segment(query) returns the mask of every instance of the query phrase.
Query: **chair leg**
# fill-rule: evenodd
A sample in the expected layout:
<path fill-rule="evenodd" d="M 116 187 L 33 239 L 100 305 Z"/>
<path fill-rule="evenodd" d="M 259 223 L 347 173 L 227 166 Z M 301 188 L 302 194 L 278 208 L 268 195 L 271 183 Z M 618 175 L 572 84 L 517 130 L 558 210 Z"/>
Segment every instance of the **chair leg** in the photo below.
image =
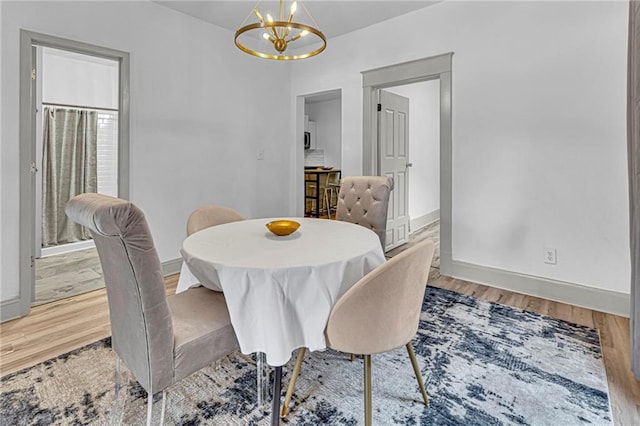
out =
<path fill-rule="evenodd" d="M 120 387 L 121 385 L 120 380 L 121 382 L 120 365 L 121 361 L 120 357 L 116 354 L 115 371 L 115 382 L 114 399 L 114 403 L 117 402 L 119 394 Z"/>
<path fill-rule="evenodd" d="M 151 426 L 152 424 L 152 418 L 153 398 L 153 394 L 150 392 L 148 392 L 147 412 L 147 426 Z"/>
<path fill-rule="evenodd" d="M 163 425 L 164 423 L 165 414 L 166 410 L 166 402 L 167 398 L 166 395 L 166 391 L 163 390 L 162 393 L 162 399 L 161 414 L 160 425 Z"/>
<path fill-rule="evenodd" d="M 334 219 L 336 218 L 337 212 L 337 198 L 338 194 L 334 187 L 330 188 L 330 205 L 335 206 L 334 209 Z M 335 194 L 336 203 L 335 204 L 333 203 L 334 195 Z"/>
<path fill-rule="evenodd" d="M 406 346 L 409 355 L 414 371 L 423 399 L 425 405 L 429 405 L 429 402 L 422 377 L 420 371 L 411 342 L 409 342 Z"/>
<path fill-rule="evenodd" d="M 147 415 L 147 426 L 156 425 L 156 424 L 163 425 L 164 421 L 166 406 L 166 391 L 163 390 L 160 394 L 161 403 L 161 407 L 160 422 L 156 423 L 152 422 L 154 398 L 154 394 L 148 392 Z"/>
<path fill-rule="evenodd" d="M 336 200 L 335 204 L 332 204 L 335 206 L 334 211 L 335 209 L 334 218 L 335 220 L 337 213 L 337 203 L 338 193 L 337 189 L 333 188 L 331 188 L 331 193 L 332 201 L 333 203 L 333 198 L 335 193 L 335 200 Z"/>
<path fill-rule="evenodd" d="M 371 355 L 363 355 L 364 359 L 364 398 L 365 420 L 365 426 L 372 426 L 372 400 L 371 377 Z"/>
<path fill-rule="evenodd" d="M 295 386 L 301 367 L 304 357 L 306 350 L 304 347 L 299 349 L 296 361 L 290 380 L 284 401 L 281 411 L 281 417 L 283 418 L 287 416 L 288 412 L 288 408 Z"/>
<path fill-rule="evenodd" d="M 114 425 L 118 424 L 119 412 L 119 401 L 118 401 L 121 384 L 121 374 L 120 367 L 121 361 L 120 357 L 116 353 L 115 362 L 115 369 L 114 380 L 115 384 L 114 391 L 114 396 L 113 405 L 110 417 L 111 417 L 110 424 Z"/>
<path fill-rule="evenodd" d="M 325 188 L 324 193 L 324 199 L 326 211 L 327 211 L 327 215 L 328 219 L 331 219 L 330 203 L 329 196 L 328 188 Z"/>

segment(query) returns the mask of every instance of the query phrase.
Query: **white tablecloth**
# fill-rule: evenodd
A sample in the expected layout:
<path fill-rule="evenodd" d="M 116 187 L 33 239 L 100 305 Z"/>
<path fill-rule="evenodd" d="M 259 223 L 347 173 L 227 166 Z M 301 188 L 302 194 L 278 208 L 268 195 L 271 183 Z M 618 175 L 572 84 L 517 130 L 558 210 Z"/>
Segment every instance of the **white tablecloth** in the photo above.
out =
<path fill-rule="evenodd" d="M 224 291 L 233 326 L 243 353 L 264 352 L 268 363 L 273 366 L 283 365 L 290 359 L 292 351 L 304 346 L 312 351 L 326 348 L 324 331 L 331 309 L 341 295 L 361 278 L 385 261 L 378 237 L 374 232 L 364 227 L 344 222 L 319 219 L 293 218 L 302 225 L 295 233 L 281 238 L 271 234 L 264 225 L 273 219 L 258 219 L 235 222 L 208 228 L 191 235 L 184 241 L 181 253 L 192 274 L 182 273 L 177 289 L 181 291 L 198 282 L 209 288 Z"/>

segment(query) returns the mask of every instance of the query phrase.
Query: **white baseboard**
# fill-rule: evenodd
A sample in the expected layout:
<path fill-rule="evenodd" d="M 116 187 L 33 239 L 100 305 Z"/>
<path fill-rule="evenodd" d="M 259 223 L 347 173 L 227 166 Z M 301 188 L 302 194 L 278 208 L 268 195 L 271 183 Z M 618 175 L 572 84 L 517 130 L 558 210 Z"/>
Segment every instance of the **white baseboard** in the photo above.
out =
<path fill-rule="evenodd" d="M 630 314 L 630 294 L 600 289 L 582 285 L 507 271 L 499 269 L 472 264 L 460 261 L 453 261 L 451 277 L 534 296 L 622 316 L 628 318 Z M 4 322 L 21 316 L 20 299 L 15 298 L 0 302 L 0 322 Z M 163 275 L 167 276 L 180 272 L 182 261 L 181 257 L 162 263 Z"/>
<path fill-rule="evenodd" d="M 538 297 L 626 317 L 630 315 L 630 294 L 607 290 L 561 281 L 472 264 L 453 260 L 452 265 L 452 277 L 460 279 Z"/>
<path fill-rule="evenodd" d="M 163 276 L 167 277 L 166 276 L 175 274 L 180 272 L 182 265 L 182 258 L 179 258 L 175 259 L 163 262 L 162 263 Z"/>
<path fill-rule="evenodd" d="M 16 297 L 11 299 L 0 302 L 0 322 L 3 322 L 17 318 L 21 316 L 21 305 L 19 297 Z"/>
<path fill-rule="evenodd" d="M 21 306 L 19 297 L 17 297 L 4 301 L 0 301 L 0 323 L 21 317 Z M 171 275 L 180 272 L 182 263 L 182 258 L 178 258 L 161 263 L 163 276 Z"/>
<path fill-rule="evenodd" d="M 43 248 L 41 250 L 40 257 L 47 257 L 64 253 L 87 249 L 95 247 L 95 242 L 91 239 L 89 240 L 81 241 L 77 242 L 54 246 Z"/>
<path fill-rule="evenodd" d="M 410 218 L 410 234 L 417 231 L 432 223 L 440 218 L 440 210 L 438 209 L 431 212 L 421 216 L 414 218 Z"/>

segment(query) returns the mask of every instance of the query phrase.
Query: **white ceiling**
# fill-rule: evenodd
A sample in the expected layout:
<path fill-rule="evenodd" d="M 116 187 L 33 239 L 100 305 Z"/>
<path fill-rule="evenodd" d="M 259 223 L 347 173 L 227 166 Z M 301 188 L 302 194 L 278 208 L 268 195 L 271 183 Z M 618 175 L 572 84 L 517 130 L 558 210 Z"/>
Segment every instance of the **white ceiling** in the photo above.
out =
<path fill-rule="evenodd" d="M 319 28 L 328 39 L 344 34 L 438 3 L 438 1 L 412 0 L 407 1 L 399 0 L 353 0 L 349 1 L 337 0 L 307 0 L 303 2 L 317 23 Z M 256 3 L 256 0 L 175 0 L 171 1 L 155 0 L 156 3 L 227 29 L 233 31 L 237 30 L 251 12 Z M 285 0 L 285 7 L 287 11 L 292 0 Z M 247 23 L 255 21 L 253 16 Z"/>

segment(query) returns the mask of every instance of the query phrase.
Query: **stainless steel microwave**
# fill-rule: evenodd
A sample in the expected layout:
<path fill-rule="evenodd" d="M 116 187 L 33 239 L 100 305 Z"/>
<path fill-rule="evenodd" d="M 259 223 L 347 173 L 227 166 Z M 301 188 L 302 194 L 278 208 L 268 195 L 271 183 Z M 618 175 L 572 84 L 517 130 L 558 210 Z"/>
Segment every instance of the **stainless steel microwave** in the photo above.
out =
<path fill-rule="evenodd" d="M 311 147 L 311 133 L 309 132 L 304 132 L 304 149 L 310 149 Z"/>

